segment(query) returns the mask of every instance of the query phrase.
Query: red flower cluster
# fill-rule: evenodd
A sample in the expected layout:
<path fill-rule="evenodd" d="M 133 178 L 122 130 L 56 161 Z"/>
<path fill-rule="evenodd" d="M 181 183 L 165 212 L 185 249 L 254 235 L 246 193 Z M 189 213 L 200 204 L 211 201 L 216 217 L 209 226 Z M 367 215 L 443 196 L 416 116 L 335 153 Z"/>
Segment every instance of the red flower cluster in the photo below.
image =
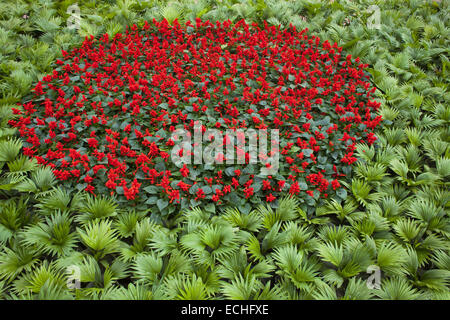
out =
<path fill-rule="evenodd" d="M 197 20 L 196 24 L 182 27 L 176 22 L 170 26 L 166 21 L 147 23 L 140 29 L 134 26 L 124 34 L 118 34 L 111 40 L 106 33 L 101 39 L 87 38 L 81 47 L 63 55 L 52 74 L 46 76 L 34 87 L 34 98 L 13 111 L 19 116 L 9 124 L 17 128 L 26 143 L 24 153 L 53 168 L 57 178 L 94 193 L 117 192 L 129 200 L 143 198 L 147 204 L 155 204 L 150 195 L 176 203 L 206 201 L 241 203 L 255 196 L 272 203 L 284 190 L 299 196 L 306 191 L 311 196 L 316 189 L 326 196 L 341 186 L 336 179 L 344 175 L 342 169 L 356 161 L 353 154 L 357 142 L 373 143 L 376 139 L 372 132 L 382 119 L 375 114 L 380 104 L 369 98 L 375 89 L 370 85 L 364 64 L 350 56 L 343 56 L 341 48 L 291 27 L 285 30 L 265 24 L 262 28 L 240 21 L 234 25 L 229 21 L 213 23 Z M 169 138 L 178 127 L 192 131 L 196 120 L 202 121 L 204 133 L 207 128 L 228 129 L 280 129 L 280 169 L 276 176 L 258 177 L 259 169 L 251 170 L 245 165 L 223 173 L 226 165 L 216 166 L 215 171 L 204 170 L 202 166 L 185 165 L 180 169 L 173 165 L 169 157 L 174 141 Z M 247 149 L 239 152 L 249 161 Z"/>

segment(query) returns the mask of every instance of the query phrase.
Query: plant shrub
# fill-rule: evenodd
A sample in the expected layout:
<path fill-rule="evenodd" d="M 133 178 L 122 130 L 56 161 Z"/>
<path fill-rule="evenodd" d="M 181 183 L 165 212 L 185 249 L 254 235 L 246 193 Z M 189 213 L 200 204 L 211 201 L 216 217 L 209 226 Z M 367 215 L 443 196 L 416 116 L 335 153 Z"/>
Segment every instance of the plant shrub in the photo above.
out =
<path fill-rule="evenodd" d="M 342 48 L 307 34 L 307 30 L 298 31 L 292 26 L 285 30 L 265 24 L 261 27 L 240 21 L 233 25 L 230 21 L 213 23 L 199 20 L 193 25 L 189 22 L 183 27 L 175 21 L 171 26 L 165 21 L 146 23 L 141 29 L 134 25 L 124 34 L 118 34 L 111 40 L 107 33 L 99 39 L 87 38 L 81 47 L 69 52 L 63 51 L 63 60 L 57 60 L 53 73 L 42 78 L 33 89 L 33 96 L 13 111 L 19 116 L 8 124 L 18 128 L 25 142 L 24 153 L 51 167 L 56 177 L 69 188 L 83 189 L 95 194 L 116 194 L 119 201 L 144 207 L 151 207 L 164 214 L 203 203 L 232 204 L 248 213 L 251 203 L 270 202 L 274 207 L 282 192 L 296 195 L 302 203 L 313 205 L 317 200 L 334 196 L 345 198 L 346 192 L 338 181 L 351 173 L 351 166 L 356 160 L 354 153 L 358 141 L 373 144 L 376 138 L 372 132 L 382 119 L 375 114 L 380 104 L 370 99 L 374 91 L 363 63 L 342 53 Z M 233 129 L 278 129 L 280 133 L 280 162 L 277 174 L 265 177 L 260 175 L 261 163 L 249 164 L 248 144 L 244 150 L 247 163 L 239 165 L 212 165 L 190 164 L 179 168 L 172 162 L 170 154 L 174 144 L 170 134 L 179 128 L 192 131 L 197 120 L 201 122 L 203 132 L 211 128 L 222 130 Z M 225 136 L 224 143 L 231 143 Z"/>

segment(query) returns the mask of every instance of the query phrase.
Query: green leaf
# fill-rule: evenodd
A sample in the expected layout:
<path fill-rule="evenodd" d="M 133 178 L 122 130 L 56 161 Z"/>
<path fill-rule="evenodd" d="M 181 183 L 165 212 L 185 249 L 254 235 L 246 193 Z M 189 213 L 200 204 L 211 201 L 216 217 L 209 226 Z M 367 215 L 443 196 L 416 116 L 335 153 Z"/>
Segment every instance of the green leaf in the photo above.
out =
<path fill-rule="evenodd" d="M 143 190 L 151 194 L 157 194 L 159 190 L 157 189 L 160 189 L 156 186 L 152 185 L 151 186 L 145 187 Z"/>
<path fill-rule="evenodd" d="M 346 189 L 342 188 L 340 188 L 336 190 L 336 192 L 337 196 L 343 200 L 345 200 L 347 197 L 347 193 Z"/>
<path fill-rule="evenodd" d="M 164 210 L 168 205 L 170 203 L 166 200 L 162 199 L 158 199 L 156 203 L 160 211 Z"/>

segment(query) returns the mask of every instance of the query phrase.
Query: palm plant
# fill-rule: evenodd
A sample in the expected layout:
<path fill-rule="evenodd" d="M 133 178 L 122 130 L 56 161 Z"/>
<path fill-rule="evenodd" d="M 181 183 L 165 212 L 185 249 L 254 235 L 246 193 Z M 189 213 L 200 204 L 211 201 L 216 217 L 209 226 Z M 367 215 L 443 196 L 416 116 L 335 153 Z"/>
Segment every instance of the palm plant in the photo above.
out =
<path fill-rule="evenodd" d="M 450 114 L 448 88 L 450 64 L 448 57 L 448 2 L 392 1 L 377 4 L 382 11 L 380 29 L 369 29 L 365 1 L 181 1 L 133 1 L 83 2 L 81 29 L 75 32 L 66 26 L 68 1 L 44 1 L 34 2 L 17 0 L 0 2 L 0 299 L 354 299 L 449 299 L 449 217 L 448 213 L 450 162 Z M 125 208 L 113 198 L 77 193 L 58 183 L 51 170 L 21 154 L 23 143 L 7 122 L 21 118 L 10 109 L 21 101 L 29 101 L 31 85 L 56 68 L 52 61 L 61 56 L 61 49 L 67 50 L 81 43 L 84 35 L 108 33 L 111 38 L 132 24 L 142 25 L 145 20 L 193 21 L 198 17 L 206 20 L 264 22 L 286 28 L 291 24 L 298 29 L 308 28 L 309 32 L 344 47 L 343 51 L 368 64 L 384 127 L 377 131 L 375 145 L 356 145 L 357 162 L 353 175 L 349 172 L 339 182 L 345 187 L 333 198 L 322 201 L 313 207 L 302 198 L 286 197 L 271 205 L 259 204 L 236 208 L 229 206 L 222 212 L 199 207 L 194 207 L 156 221 L 148 210 Z M 369 289 L 366 282 L 368 266 L 379 266 L 382 281 L 378 289 Z M 67 288 L 67 270 L 74 266 L 80 269 L 81 288 Z"/>
<path fill-rule="evenodd" d="M 117 231 L 111 228 L 111 220 L 103 220 L 101 221 L 95 221 L 87 223 L 84 228 L 77 228 L 77 232 L 81 240 L 93 253 L 96 259 L 100 259 L 109 254 L 119 251 L 120 243 L 118 238 Z"/>

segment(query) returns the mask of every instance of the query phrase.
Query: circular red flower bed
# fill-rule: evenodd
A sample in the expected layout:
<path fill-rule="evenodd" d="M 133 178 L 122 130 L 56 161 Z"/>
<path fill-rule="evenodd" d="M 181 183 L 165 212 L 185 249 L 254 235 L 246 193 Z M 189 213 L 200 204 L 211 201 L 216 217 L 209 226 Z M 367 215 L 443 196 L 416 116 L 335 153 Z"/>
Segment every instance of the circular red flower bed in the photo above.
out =
<path fill-rule="evenodd" d="M 132 27 L 124 34 L 118 34 L 112 40 L 105 34 L 101 39 L 87 38 L 80 48 L 63 54 L 52 74 L 46 76 L 35 86 L 32 98 L 14 111 L 19 116 L 9 124 L 18 128 L 25 142 L 24 153 L 53 168 L 56 177 L 69 188 L 84 189 L 95 194 L 116 194 L 121 202 L 132 202 L 142 207 L 153 207 L 164 214 L 171 213 L 177 208 L 197 205 L 202 203 L 231 204 L 248 208 L 247 202 L 270 202 L 275 205 L 280 196 L 288 193 L 297 195 L 302 202 L 313 204 L 316 200 L 336 195 L 346 197 L 338 180 L 351 173 L 351 166 L 356 160 L 353 154 L 357 141 L 371 144 L 376 140 L 372 130 L 382 121 L 375 113 L 380 104 L 370 99 L 374 90 L 360 60 L 342 54 L 342 48 L 291 27 L 285 31 L 273 26 L 250 26 L 241 21 L 233 25 L 229 21 L 213 23 L 198 20 L 195 25 L 160 22 L 146 23 L 142 28 Z M 244 150 L 247 163 L 231 165 L 225 163 L 212 165 L 188 164 L 179 169 L 169 157 L 174 144 L 171 133 L 180 128 L 193 132 L 195 121 L 201 121 L 203 132 L 210 128 L 221 130 L 226 137 L 226 129 L 278 129 L 280 134 L 280 161 L 277 173 L 269 176 L 259 176 L 261 164 L 250 164 L 247 146 Z"/>

